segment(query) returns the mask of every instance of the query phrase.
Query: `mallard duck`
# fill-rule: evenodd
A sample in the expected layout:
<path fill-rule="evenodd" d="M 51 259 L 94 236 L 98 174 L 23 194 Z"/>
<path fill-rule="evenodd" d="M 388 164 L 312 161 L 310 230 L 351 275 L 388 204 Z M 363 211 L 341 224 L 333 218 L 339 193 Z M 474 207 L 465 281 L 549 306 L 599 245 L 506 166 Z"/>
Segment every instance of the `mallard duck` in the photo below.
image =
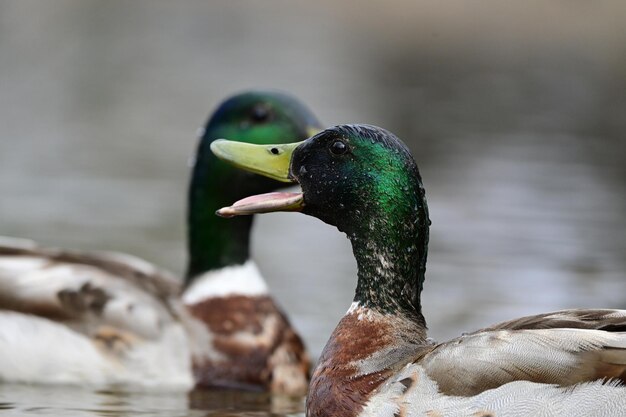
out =
<path fill-rule="evenodd" d="M 144 386 L 188 389 L 194 385 L 258 389 L 290 394 L 305 394 L 308 383 L 310 362 L 302 341 L 269 294 L 265 281 L 250 257 L 249 243 L 251 218 L 243 218 L 234 223 L 217 217 L 212 213 L 227 202 L 254 192 L 273 190 L 282 184 L 234 168 L 213 156 L 208 146 L 215 138 L 222 137 L 257 143 L 308 137 L 319 124 L 310 111 L 292 96 L 272 92 L 246 92 L 232 97 L 221 104 L 206 124 L 197 152 L 189 191 L 188 238 L 189 259 L 184 288 L 173 276 L 140 259 L 126 255 L 107 253 L 87 253 L 40 247 L 32 242 L 5 238 L 0 241 L 0 381 L 51 383 L 87 383 L 99 385 Z"/>
<path fill-rule="evenodd" d="M 358 267 L 358 279 L 353 303 L 332 334 L 322 353 L 313 375 L 307 397 L 306 412 L 309 417 L 334 416 L 348 417 L 379 416 L 623 416 L 626 412 L 626 389 L 622 384 L 626 378 L 626 310 L 567 310 L 516 319 L 474 332 L 443 343 L 434 343 L 428 337 L 420 301 L 425 272 L 430 221 L 424 190 L 417 166 L 408 149 L 396 136 L 381 128 L 365 125 L 343 125 L 328 129 L 300 143 L 258 146 L 218 140 L 212 144 L 214 154 L 243 168 L 280 180 L 299 183 L 303 193 L 274 193 L 249 197 L 219 210 L 218 214 L 226 217 L 275 211 L 299 211 L 316 217 L 346 233 L 351 242 Z"/>

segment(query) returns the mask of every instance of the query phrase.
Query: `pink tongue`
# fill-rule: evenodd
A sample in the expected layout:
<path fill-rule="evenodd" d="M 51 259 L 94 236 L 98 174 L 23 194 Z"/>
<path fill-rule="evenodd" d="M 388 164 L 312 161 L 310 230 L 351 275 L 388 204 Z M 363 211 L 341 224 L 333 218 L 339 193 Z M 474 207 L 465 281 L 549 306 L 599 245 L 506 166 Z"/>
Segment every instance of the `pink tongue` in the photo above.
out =
<path fill-rule="evenodd" d="M 231 217 L 239 215 L 248 215 L 258 213 L 264 213 L 278 211 L 291 211 L 298 210 L 302 203 L 302 193 L 280 192 L 273 192 L 271 193 L 261 194 L 248 197 L 236 202 L 231 206 L 222 208 L 216 212 L 220 217 Z"/>

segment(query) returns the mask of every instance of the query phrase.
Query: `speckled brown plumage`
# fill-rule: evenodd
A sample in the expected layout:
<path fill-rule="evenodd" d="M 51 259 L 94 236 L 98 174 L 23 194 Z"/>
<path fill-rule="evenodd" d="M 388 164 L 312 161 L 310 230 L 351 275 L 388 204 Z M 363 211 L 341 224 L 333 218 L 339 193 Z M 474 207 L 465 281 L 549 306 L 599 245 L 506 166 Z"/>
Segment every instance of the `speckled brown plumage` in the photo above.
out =
<path fill-rule="evenodd" d="M 300 338 L 293 330 L 284 314 L 280 310 L 269 296 L 242 296 L 234 295 L 227 297 L 216 297 L 188 306 L 191 313 L 204 323 L 212 336 L 212 344 L 219 357 L 199 356 L 194 358 L 194 372 L 198 387 L 222 387 L 245 388 L 262 387 L 291 394 L 305 394 L 310 361 Z"/>
<path fill-rule="evenodd" d="M 353 315 L 347 315 L 341 320 L 327 344 L 320 359 L 317 367 L 313 375 L 307 401 L 307 417 L 331 416 L 342 417 L 352 417 L 358 414 L 368 400 L 371 393 L 385 380 L 390 376 L 390 371 L 383 371 L 367 375 L 355 376 L 358 372 L 354 364 L 354 360 L 363 359 L 386 346 L 385 334 L 387 329 L 369 321 L 361 321 Z"/>
<path fill-rule="evenodd" d="M 335 416 L 340 417 L 353 417 L 358 415 L 377 388 L 407 362 L 394 361 L 394 356 L 413 357 L 423 346 L 423 331 L 419 330 L 413 321 L 397 316 L 384 315 L 370 311 L 358 309 L 344 316 L 333 333 L 324 350 L 312 378 L 307 401 L 307 417 Z M 412 339 L 414 343 L 400 343 Z M 396 345 L 401 348 L 390 352 Z"/>
<path fill-rule="evenodd" d="M 166 302 L 170 297 L 180 295 L 180 285 L 176 279 L 166 271 L 155 267 L 137 258 L 114 252 L 84 252 L 36 246 L 33 244 L 29 247 L 12 246 L 4 245 L 0 241 L 0 256 L 45 258 L 47 262 L 46 268 L 61 264 L 86 265 L 100 269 L 110 274 L 121 278 L 130 282 Z"/>

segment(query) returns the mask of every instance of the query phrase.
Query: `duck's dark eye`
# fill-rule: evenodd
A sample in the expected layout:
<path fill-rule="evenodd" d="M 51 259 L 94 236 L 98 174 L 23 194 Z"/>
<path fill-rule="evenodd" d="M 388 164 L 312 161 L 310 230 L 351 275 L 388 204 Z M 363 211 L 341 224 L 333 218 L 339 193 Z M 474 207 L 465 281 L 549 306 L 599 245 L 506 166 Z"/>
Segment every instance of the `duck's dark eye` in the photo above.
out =
<path fill-rule="evenodd" d="M 347 146 L 343 141 L 339 140 L 335 140 L 330 144 L 329 148 L 331 153 L 335 155 L 339 155 L 343 154 L 347 151 L 348 147 Z"/>
<path fill-rule="evenodd" d="M 272 115 L 271 109 L 266 105 L 260 104 L 253 107 L 250 114 L 250 120 L 254 123 L 264 123 L 270 120 Z"/>

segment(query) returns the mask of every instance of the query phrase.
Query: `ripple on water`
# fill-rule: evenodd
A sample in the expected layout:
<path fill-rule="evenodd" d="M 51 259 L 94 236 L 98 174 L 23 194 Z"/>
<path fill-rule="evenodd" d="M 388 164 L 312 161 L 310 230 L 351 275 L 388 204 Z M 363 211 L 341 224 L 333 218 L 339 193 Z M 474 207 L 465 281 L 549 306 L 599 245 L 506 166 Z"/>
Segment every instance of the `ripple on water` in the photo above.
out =
<path fill-rule="evenodd" d="M 101 390 L 69 386 L 35 386 L 7 384 L 0 386 L 0 415 L 5 416 L 54 416 L 73 417 L 146 416 L 155 417 L 236 416 L 240 417 L 249 416 L 263 417 L 268 416 L 291 416 L 303 414 L 303 399 L 275 396 L 263 393 L 255 393 L 235 391 L 199 390 L 191 393 L 177 392 L 136 392 Z"/>

